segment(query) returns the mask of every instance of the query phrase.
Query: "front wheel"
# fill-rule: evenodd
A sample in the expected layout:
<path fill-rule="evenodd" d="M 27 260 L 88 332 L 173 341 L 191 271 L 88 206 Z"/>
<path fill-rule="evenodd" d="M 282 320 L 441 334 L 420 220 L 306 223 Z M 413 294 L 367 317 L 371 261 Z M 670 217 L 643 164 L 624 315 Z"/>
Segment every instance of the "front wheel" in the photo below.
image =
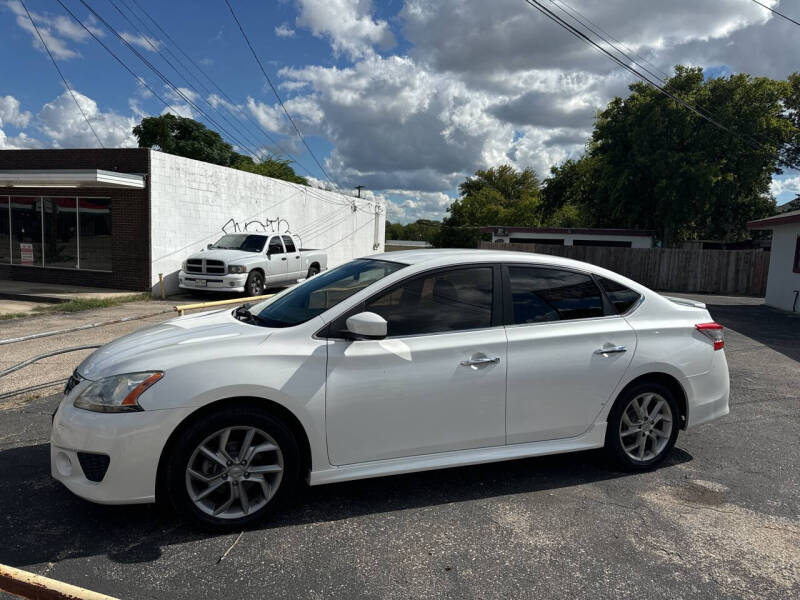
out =
<path fill-rule="evenodd" d="M 265 286 L 264 278 L 259 271 L 251 271 L 247 278 L 245 285 L 245 293 L 249 296 L 258 296 L 263 294 Z"/>
<path fill-rule="evenodd" d="M 226 530 L 242 527 L 264 518 L 271 509 L 292 497 L 299 480 L 300 466 L 298 445 L 291 431 L 284 423 L 267 412 L 251 407 L 234 406 L 205 415 L 186 429 L 174 446 L 167 463 L 166 480 L 170 501 L 178 514 L 207 529 Z"/>
<path fill-rule="evenodd" d="M 679 413 L 677 401 L 669 389 L 654 382 L 642 382 L 625 391 L 617 400 L 609 415 L 606 436 L 606 451 L 617 465 L 628 471 L 643 471 L 655 467 L 667 457 L 675 445 L 679 428 Z"/>

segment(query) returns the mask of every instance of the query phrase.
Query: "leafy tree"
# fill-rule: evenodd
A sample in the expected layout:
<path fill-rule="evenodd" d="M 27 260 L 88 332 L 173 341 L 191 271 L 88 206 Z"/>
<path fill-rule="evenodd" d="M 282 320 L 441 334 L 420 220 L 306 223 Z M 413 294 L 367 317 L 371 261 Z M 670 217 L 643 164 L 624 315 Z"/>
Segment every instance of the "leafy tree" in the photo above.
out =
<path fill-rule="evenodd" d="M 769 191 L 772 174 L 780 171 L 778 156 L 789 157 L 798 153 L 800 82 L 796 74 L 787 82 L 741 74 L 706 80 L 700 68 L 677 67 L 665 88 L 740 135 L 728 134 L 645 83 L 631 84 L 628 98 L 614 98 L 597 118 L 587 153 L 577 161 L 569 161 L 554 169 L 544 185 L 545 206 L 550 210 L 578 207 L 586 223 L 603 227 L 632 227 L 654 229 L 666 247 L 687 239 L 713 239 L 736 240 L 746 237 L 746 221 L 769 215 L 776 205 Z"/>
<path fill-rule="evenodd" d="M 420 219 L 412 223 L 404 224 L 386 222 L 386 240 L 402 240 L 425 241 L 434 244 L 438 237 L 441 226 L 441 222 L 424 219 Z"/>
<path fill-rule="evenodd" d="M 290 165 L 290 161 L 269 157 L 260 162 L 255 162 L 250 157 L 239 154 L 215 131 L 209 129 L 197 121 L 168 113 L 157 117 L 146 117 L 132 130 L 141 148 L 155 148 L 167 153 L 234 168 L 262 175 L 308 185 L 308 181 L 303 177 L 297 175 Z"/>
<path fill-rule="evenodd" d="M 476 171 L 473 177 L 468 177 L 459 187 L 460 197 L 453 202 L 448 209 L 448 215 L 443 222 L 439 244 L 445 247 L 475 247 L 481 237 L 478 227 L 493 225 L 535 226 L 541 224 L 539 179 L 530 167 L 519 172 L 509 165 L 502 165 L 495 168 Z"/>

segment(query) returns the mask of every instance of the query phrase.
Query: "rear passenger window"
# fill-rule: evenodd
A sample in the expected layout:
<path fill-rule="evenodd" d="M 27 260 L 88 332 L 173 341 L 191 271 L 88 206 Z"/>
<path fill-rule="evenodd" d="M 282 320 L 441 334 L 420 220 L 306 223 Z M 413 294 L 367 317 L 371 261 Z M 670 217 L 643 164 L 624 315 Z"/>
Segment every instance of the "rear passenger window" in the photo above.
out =
<path fill-rule="evenodd" d="M 619 314 L 627 312 L 640 298 L 640 294 L 616 282 L 606 278 L 597 277 L 601 284 L 609 299 L 616 309 Z"/>
<path fill-rule="evenodd" d="M 289 236 L 282 236 L 282 237 L 287 253 L 295 253 L 296 249 L 293 239 Z"/>
<path fill-rule="evenodd" d="M 510 266 L 509 270 L 514 319 L 514 323 L 520 324 L 597 317 L 604 315 L 603 303 L 600 290 L 590 276 L 570 271 L 548 268 Z"/>
<path fill-rule="evenodd" d="M 402 284 L 366 303 L 365 310 L 379 314 L 388 322 L 388 336 L 402 336 L 474 329 L 490 327 L 492 323 L 492 267 L 478 267 L 459 269 L 418 277 Z"/>

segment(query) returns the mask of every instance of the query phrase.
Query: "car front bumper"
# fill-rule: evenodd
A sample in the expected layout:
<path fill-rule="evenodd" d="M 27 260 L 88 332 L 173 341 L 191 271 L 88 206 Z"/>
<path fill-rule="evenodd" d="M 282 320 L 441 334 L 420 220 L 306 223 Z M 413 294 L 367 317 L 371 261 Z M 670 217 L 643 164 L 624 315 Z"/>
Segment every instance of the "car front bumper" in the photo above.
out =
<path fill-rule="evenodd" d="M 247 278 L 247 274 L 205 275 L 201 274 L 189 273 L 179 270 L 179 287 L 183 289 L 196 290 L 204 290 L 222 292 L 244 292 Z"/>
<path fill-rule="evenodd" d="M 192 409 L 147 410 L 129 413 L 97 413 L 73 407 L 74 393 L 62 401 L 54 416 L 51 437 L 51 475 L 76 495 L 90 501 L 103 504 L 121 504 L 150 503 L 155 501 L 156 478 L 160 456 L 171 433 Z M 86 453 L 108 457 L 108 466 L 100 481 L 91 481 L 82 466 L 77 453 Z"/>

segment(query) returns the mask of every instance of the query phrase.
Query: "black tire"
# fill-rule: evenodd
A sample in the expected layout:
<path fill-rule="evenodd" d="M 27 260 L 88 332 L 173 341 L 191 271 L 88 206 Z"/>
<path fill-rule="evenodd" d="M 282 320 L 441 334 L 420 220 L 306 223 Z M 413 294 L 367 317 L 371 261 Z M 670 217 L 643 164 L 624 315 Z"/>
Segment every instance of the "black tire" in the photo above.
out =
<path fill-rule="evenodd" d="M 166 457 L 164 480 L 168 497 L 173 508 L 180 517 L 204 529 L 215 531 L 237 530 L 262 520 L 279 507 L 295 497 L 300 478 L 300 455 L 297 442 L 289 427 L 285 423 L 268 412 L 256 407 L 232 405 L 204 415 L 189 425 L 171 447 L 170 454 Z M 201 443 L 227 427 L 256 428 L 268 435 L 278 448 L 274 455 L 282 458 L 282 471 L 277 489 L 265 505 L 243 516 L 222 518 L 214 516 L 198 507 L 190 495 L 188 482 L 193 479 L 187 474 L 189 464 Z M 219 490 L 219 494 L 229 494 L 235 484 L 232 477 L 225 476 L 226 481 Z M 248 480 L 238 484 L 249 489 L 251 498 L 260 491 L 260 487 Z"/>
<path fill-rule="evenodd" d="M 645 471 L 655 468 L 669 456 L 676 442 L 680 426 L 680 416 L 678 404 L 672 392 L 664 386 L 655 382 L 642 381 L 626 389 L 617 399 L 609 414 L 605 442 L 605 451 L 615 466 L 627 471 L 638 472 Z M 635 408 L 630 404 L 636 399 L 642 398 L 655 393 L 655 402 L 646 407 L 653 411 L 659 400 L 663 399 L 669 409 L 671 428 L 666 436 L 666 417 L 657 420 L 655 427 L 648 418 L 641 426 L 635 421 L 633 427 L 623 424 L 624 416 L 630 421 L 636 418 Z M 639 459 L 629 454 L 632 444 L 640 441 L 643 436 L 645 440 L 646 457 Z M 646 428 L 650 426 L 645 433 L 626 433 L 627 451 L 620 433 L 636 431 L 636 426 Z M 662 446 L 656 446 L 656 438 L 666 440 Z M 638 446 L 633 452 L 638 454 L 640 449 Z"/>
<path fill-rule="evenodd" d="M 320 267 L 315 264 L 314 264 L 309 267 L 306 277 L 307 279 L 312 277 L 316 275 L 320 272 Z"/>
<path fill-rule="evenodd" d="M 247 278 L 245 285 L 245 296 L 258 296 L 264 293 L 265 286 L 264 277 L 259 271 L 251 271 Z"/>

